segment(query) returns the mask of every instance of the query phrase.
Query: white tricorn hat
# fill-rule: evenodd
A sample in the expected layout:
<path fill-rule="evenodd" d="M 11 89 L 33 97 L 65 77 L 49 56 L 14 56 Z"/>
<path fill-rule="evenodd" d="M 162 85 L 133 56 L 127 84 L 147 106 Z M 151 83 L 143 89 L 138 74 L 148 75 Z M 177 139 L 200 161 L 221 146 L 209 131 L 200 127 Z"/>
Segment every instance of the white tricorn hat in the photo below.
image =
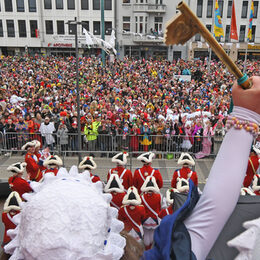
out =
<path fill-rule="evenodd" d="M 124 205 L 140 205 L 141 203 L 141 199 L 139 194 L 138 193 L 137 189 L 133 186 L 132 186 L 128 188 L 127 193 L 124 197 L 122 203 Z"/>
<path fill-rule="evenodd" d="M 155 154 L 152 152 L 146 152 L 148 153 L 144 153 L 137 157 L 137 160 L 142 161 L 144 163 L 151 163 L 153 158 L 155 157 Z"/>
<path fill-rule="evenodd" d="M 23 173 L 27 164 L 26 162 L 21 162 L 23 163 L 19 162 L 16 162 L 18 163 L 15 163 L 11 165 L 7 168 L 7 170 L 12 172 L 15 173 Z"/>
<path fill-rule="evenodd" d="M 51 155 L 47 157 L 44 161 L 43 166 L 46 167 L 55 167 L 62 166 L 63 163 L 62 162 L 61 158 L 59 156 L 55 155 Z"/>
<path fill-rule="evenodd" d="M 189 184 L 188 180 L 187 180 L 183 178 L 179 178 L 178 176 L 176 186 L 177 190 L 181 193 L 184 193 L 189 191 Z"/>
<path fill-rule="evenodd" d="M 21 147 L 21 150 L 25 150 L 29 147 L 32 147 L 33 146 L 34 148 L 36 143 L 33 141 L 29 141 L 31 142 L 28 142 Z"/>
<path fill-rule="evenodd" d="M 257 176 L 258 175 L 254 175 L 253 181 L 252 188 L 254 192 L 256 191 L 260 191 L 260 179 L 259 175 Z"/>
<path fill-rule="evenodd" d="M 78 167 L 80 169 L 89 169 L 93 170 L 97 168 L 97 166 L 92 156 L 87 156 L 85 157 L 84 157 L 82 161 L 80 163 Z"/>
<path fill-rule="evenodd" d="M 33 140 L 32 142 L 35 143 L 35 147 L 38 148 L 36 147 L 41 147 L 41 142 L 37 140 Z"/>
<path fill-rule="evenodd" d="M 120 180 L 119 176 L 116 174 L 111 174 L 109 179 L 107 183 L 104 188 L 104 190 L 106 193 L 115 192 L 122 193 L 124 192 L 124 188 L 122 184 L 122 180 Z"/>
<path fill-rule="evenodd" d="M 260 155 L 260 143 L 256 143 L 258 144 L 253 145 L 253 149 L 257 155 Z"/>
<path fill-rule="evenodd" d="M 152 176 L 147 176 L 145 180 L 145 181 L 141 187 L 141 191 L 144 192 L 146 192 L 151 191 L 156 193 L 160 193 L 160 188 L 159 190 L 158 186 L 156 182 L 156 179 Z"/>
<path fill-rule="evenodd" d="M 249 188 L 243 187 L 242 189 L 241 187 L 240 195 L 244 196 L 248 195 L 255 196 L 256 194 Z"/>
<path fill-rule="evenodd" d="M 130 155 L 126 152 L 121 152 L 117 154 L 113 157 L 112 158 L 112 162 L 117 163 L 121 165 L 126 165 L 127 163 L 127 156 Z"/>
<path fill-rule="evenodd" d="M 193 166 L 195 165 L 195 161 L 193 159 L 190 154 L 186 153 L 182 153 L 179 159 L 178 160 L 177 164 L 180 165 L 189 164 L 187 165 Z"/>
<path fill-rule="evenodd" d="M 167 190 L 166 193 L 166 202 L 169 204 L 173 204 L 174 202 L 174 193 L 179 193 L 179 192 L 178 190 L 174 188 L 171 188 Z"/>
<path fill-rule="evenodd" d="M 8 212 L 12 210 L 19 211 L 21 210 L 21 205 L 22 201 L 20 197 L 18 192 L 14 191 L 12 192 L 11 192 L 5 202 L 4 207 L 4 212 Z"/>

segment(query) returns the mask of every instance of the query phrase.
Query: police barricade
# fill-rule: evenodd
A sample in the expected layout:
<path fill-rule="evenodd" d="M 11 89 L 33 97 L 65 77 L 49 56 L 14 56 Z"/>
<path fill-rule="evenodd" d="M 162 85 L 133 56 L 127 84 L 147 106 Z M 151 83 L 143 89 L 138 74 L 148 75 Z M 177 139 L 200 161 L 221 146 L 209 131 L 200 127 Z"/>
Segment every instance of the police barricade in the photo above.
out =
<path fill-rule="evenodd" d="M 23 133 L 11 132 L 0 135 L 0 143 L 2 151 L 7 152 L 7 153 L 21 151 L 22 146 L 27 142 L 34 140 L 37 140 L 41 143 L 41 147 L 49 147 L 49 151 L 67 155 L 75 155 L 79 152 L 92 154 L 101 157 L 110 157 L 115 153 L 121 151 L 127 151 L 132 153 L 133 157 L 137 157 L 141 153 L 151 151 L 156 153 L 158 159 L 165 158 L 170 159 L 178 157 L 181 152 L 188 152 L 194 155 L 199 154 L 200 158 L 211 155 L 215 156 L 218 151 L 223 137 L 209 137 L 177 135 L 112 135 L 106 134 L 90 135 L 86 136 L 82 132 L 81 137 L 81 148 L 78 144 L 78 133 L 66 133 L 68 132 L 50 134 L 30 133 Z"/>

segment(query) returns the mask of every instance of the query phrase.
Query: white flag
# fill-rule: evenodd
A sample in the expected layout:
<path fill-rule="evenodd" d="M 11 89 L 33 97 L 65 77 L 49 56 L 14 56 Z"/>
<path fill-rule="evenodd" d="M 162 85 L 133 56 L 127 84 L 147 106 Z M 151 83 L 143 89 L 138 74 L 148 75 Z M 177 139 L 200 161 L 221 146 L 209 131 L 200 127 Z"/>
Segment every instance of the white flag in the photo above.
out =
<path fill-rule="evenodd" d="M 111 34 L 109 41 L 109 43 L 114 49 L 115 45 L 115 41 L 116 39 L 115 35 L 115 31 L 113 30 L 112 29 Z"/>
<path fill-rule="evenodd" d="M 89 45 L 93 45 L 94 44 L 92 39 L 89 34 L 85 28 L 83 28 L 83 33 L 85 34 L 86 40 L 86 44 Z"/>

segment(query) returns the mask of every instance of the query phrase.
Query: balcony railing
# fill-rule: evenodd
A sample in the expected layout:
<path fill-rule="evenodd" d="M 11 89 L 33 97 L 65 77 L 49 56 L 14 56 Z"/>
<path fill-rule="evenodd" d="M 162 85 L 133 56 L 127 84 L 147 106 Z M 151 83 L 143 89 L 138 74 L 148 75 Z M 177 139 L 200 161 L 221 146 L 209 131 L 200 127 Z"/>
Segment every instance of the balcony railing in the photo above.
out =
<path fill-rule="evenodd" d="M 166 5 L 147 4 L 134 4 L 134 12 L 140 12 L 157 13 L 165 13 L 166 11 Z"/>

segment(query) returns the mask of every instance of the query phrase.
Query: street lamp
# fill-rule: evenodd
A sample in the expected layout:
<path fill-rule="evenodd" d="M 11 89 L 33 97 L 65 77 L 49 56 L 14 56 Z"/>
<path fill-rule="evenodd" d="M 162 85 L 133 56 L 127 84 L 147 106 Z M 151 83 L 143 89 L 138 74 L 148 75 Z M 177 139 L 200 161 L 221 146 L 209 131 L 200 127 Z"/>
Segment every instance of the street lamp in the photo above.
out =
<path fill-rule="evenodd" d="M 71 25 L 75 25 L 75 45 L 76 63 L 76 82 L 77 100 L 77 121 L 78 139 L 78 148 L 79 152 L 78 153 L 78 158 L 80 164 L 81 158 L 81 152 L 80 154 L 81 146 L 81 132 L 80 113 L 80 105 L 79 86 L 79 74 L 78 55 L 78 40 L 77 25 L 82 25 L 82 23 L 77 21 L 77 20 L 76 16 L 74 21 L 69 21 L 65 24 Z M 72 31 L 74 29 L 73 27 Z"/>

